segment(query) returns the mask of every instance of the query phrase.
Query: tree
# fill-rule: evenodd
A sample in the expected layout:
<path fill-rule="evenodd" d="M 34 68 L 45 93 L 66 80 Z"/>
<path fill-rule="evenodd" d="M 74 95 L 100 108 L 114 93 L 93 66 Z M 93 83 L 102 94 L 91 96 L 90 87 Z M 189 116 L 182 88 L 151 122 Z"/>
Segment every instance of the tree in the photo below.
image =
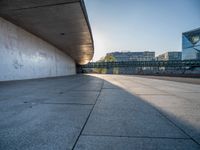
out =
<path fill-rule="evenodd" d="M 104 62 L 116 62 L 116 58 L 112 55 L 106 55 L 104 58 Z"/>
<path fill-rule="evenodd" d="M 96 62 L 116 62 L 116 58 L 112 55 L 107 55 L 104 57 L 100 58 L 100 60 Z M 95 69 L 94 72 L 98 73 L 102 73 L 103 74 L 107 73 L 107 68 L 97 68 L 99 69 Z M 117 75 L 118 73 L 117 69 L 118 71 L 118 69 L 115 68 L 113 69 L 117 71 L 113 71 L 116 72 Z"/>

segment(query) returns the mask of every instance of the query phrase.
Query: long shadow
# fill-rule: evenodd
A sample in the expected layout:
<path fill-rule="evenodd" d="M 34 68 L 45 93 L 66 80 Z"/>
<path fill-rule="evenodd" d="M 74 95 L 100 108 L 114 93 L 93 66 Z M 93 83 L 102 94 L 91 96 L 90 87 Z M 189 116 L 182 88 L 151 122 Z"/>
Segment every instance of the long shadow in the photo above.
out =
<path fill-rule="evenodd" d="M 189 117 L 191 121 L 180 112 L 174 112 L 158 105 L 152 99 L 151 101 L 146 98 L 142 98 L 133 92 L 125 86 L 120 81 L 112 80 L 106 76 L 78 75 L 76 76 L 44 79 L 24 81 L 8 82 L 0 83 L 0 149 L 6 150 L 11 149 L 85 149 L 89 150 L 98 149 L 131 149 L 178 149 L 182 150 L 195 149 L 200 149 L 200 143 L 199 134 L 200 132 L 198 111 L 194 119 Z M 186 110 L 183 107 L 183 112 L 187 114 Z"/>
<path fill-rule="evenodd" d="M 105 147 L 109 149 L 110 143 L 114 144 L 114 149 L 119 143 L 119 147 L 122 145 L 126 148 L 130 148 L 126 146 L 131 144 L 131 148 L 143 149 L 147 149 L 145 142 L 149 144 L 151 148 L 150 149 L 199 149 L 200 141 L 199 139 L 200 135 L 200 122 L 195 122 L 195 119 L 200 119 L 200 116 L 198 115 L 199 109 L 196 110 L 197 115 L 191 119 L 192 116 L 188 116 L 184 117 L 185 113 L 187 115 L 187 106 L 181 109 L 185 104 L 179 106 L 174 106 L 173 102 L 169 107 L 161 107 L 158 105 L 156 105 L 156 100 L 148 101 L 148 99 L 142 97 L 129 91 L 131 90 L 121 84 L 121 86 L 113 83 L 114 82 L 120 82 L 118 81 L 111 81 L 103 76 L 89 76 L 89 78 L 94 78 L 98 77 L 104 80 L 104 84 L 103 88 L 92 113 L 84 129 L 81 137 L 78 142 L 77 149 L 82 149 L 82 147 L 86 147 L 90 149 L 95 148 L 95 146 Z M 180 112 L 174 112 L 167 109 L 169 108 L 176 109 L 176 107 L 182 111 Z M 171 95 L 161 93 L 157 95 L 165 95 L 170 97 Z M 97 143 L 104 143 L 104 146 L 101 146 Z M 139 143 L 138 139 L 142 140 Z M 149 139 L 153 142 L 148 142 Z M 189 109 L 192 109 L 189 105 Z M 165 146 L 167 142 L 168 146 Z M 89 146 L 93 145 L 92 148 Z M 188 115 L 191 115 L 189 112 Z M 126 144 L 121 143 L 125 142 Z M 120 140 L 117 138 L 121 138 Z M 184 145 L 188 142 L 188 144 Z"/>

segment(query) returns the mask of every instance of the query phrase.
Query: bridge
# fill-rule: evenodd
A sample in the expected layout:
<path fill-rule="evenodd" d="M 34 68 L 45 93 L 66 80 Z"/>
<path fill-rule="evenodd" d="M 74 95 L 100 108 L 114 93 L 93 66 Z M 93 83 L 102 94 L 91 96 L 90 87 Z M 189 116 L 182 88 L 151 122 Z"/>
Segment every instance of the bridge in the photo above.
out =
<path fill-rule="evenodd" d="M 200 60 L 175 60 L 171 61 L 131 61 L 113 62 L 91 62 L 85 65 L 80 65 L 79 67 L 83 69 L 90 68 L 112 68 L 129 67 L 173 67 L 177 68 L 177 67 L 181 68 L 185 68 L 187 67 L 191 68 L 200 67 Z"/>

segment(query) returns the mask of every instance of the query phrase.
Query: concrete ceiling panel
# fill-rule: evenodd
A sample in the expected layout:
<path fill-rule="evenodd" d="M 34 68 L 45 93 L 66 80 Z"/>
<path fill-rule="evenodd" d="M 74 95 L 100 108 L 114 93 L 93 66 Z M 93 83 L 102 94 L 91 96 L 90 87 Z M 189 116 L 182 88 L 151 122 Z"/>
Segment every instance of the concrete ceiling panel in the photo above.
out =
<path fill-rule="evenodd" d="M 22 9 L 26 9 L 34 7 L 40 7 L 50 5 L 64 4 L 65 2 L 65 4 L 69 3 L 80 2 L 80 0 L 1 0 L 0 3 L 0 10 L 11 10 Z"/>
<path fill-rule="evenodd" d="M 0 0 L 0 16 L 32 33 L 36 35 L 60 49 L 65 52 L 69 55 L 79 64 L 84 64 L 89 62 L 93 58 L 94 49 L 92 35 L 84 5 L 82 1 L 78 0 L 56 0 L 58 1 L 52 0 Z"/>

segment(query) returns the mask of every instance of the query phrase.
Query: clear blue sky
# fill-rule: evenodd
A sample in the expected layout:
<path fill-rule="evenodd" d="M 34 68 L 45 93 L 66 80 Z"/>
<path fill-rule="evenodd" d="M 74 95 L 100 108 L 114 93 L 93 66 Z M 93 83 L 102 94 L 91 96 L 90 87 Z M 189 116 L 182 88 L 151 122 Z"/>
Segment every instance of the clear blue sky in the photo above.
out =
<path fill-rule="evenodd" d="M 95 55 L 93 60 L 97 60 L 101 57 L 105 55 L 106 53 L 118 50 L 119 51 L 155 51 L 157 55 L 167 51 L 181 51 L 182 44 L 181 37 L 182 32 L 194 29 L 200 27 L 200 0 L 85 0 L 86 5 L 89 18 L 93 34 L 94 41 L 95 47 Z"/>

